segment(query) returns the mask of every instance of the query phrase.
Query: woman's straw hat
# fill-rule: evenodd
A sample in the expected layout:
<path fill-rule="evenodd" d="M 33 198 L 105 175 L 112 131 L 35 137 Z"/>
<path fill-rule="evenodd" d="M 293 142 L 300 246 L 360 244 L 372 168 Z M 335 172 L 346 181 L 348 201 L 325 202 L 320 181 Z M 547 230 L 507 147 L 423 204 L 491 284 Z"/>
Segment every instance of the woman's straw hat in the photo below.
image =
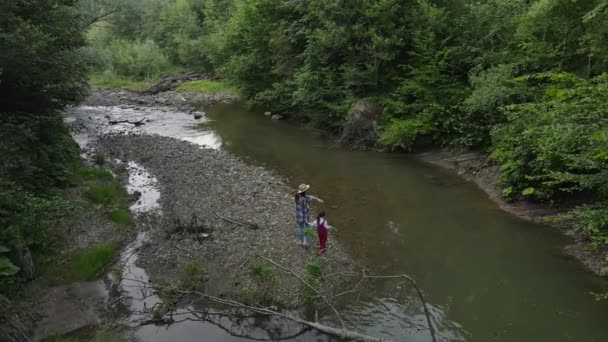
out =
<path fill-rule="evenodd" d="M 302 193 L 309 189 L 310 187 L 310 185 L 304 184 L 300 184 L 298 188 L 298 193 Z"/>

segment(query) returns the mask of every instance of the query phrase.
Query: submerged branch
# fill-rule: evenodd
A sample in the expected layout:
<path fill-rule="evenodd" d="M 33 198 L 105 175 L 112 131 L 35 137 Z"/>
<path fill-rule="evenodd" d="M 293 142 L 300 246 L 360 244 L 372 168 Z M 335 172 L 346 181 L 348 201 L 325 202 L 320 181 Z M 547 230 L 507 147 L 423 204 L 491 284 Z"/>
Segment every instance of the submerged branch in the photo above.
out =
<path fill-rule="evenodd" d="M 416 291 L 422 303 L 427 322 L 431 337 L 433 342 L 437 342 L 435 330 L 432 321 L 429 309 L 423 294 L 416 282 L 413 278 L 405 274 L 400 275 L 382 276 L 365 275 L 362 277 L 373 279 L 385 279 L 396 278 L 394 279 L 400 278 L 408 280 L 412 285 Z"/>

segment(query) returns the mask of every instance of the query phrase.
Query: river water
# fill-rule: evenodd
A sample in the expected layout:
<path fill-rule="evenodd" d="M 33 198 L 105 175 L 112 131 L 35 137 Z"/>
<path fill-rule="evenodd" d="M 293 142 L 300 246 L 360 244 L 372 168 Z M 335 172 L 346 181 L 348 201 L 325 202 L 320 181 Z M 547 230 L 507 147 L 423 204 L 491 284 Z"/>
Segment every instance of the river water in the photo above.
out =
<path fill-rule="evenodd" d="M 273 121 L 260 113 L 249 112 L 237 103 L 206 108 L 210 118 L 209 129 L 216 134 L 220 146 L 250 161 L 278 171 L 289 178 L 291 184 L 308 183 L 312 185 L 310 193 L 324 199 L 329 220 L 338 230 L 334 237 L 344 244 L 356 260 L 378 274 L 409 274 L 415 277 L 427 297 L 440 341 L 560 342 L 564 341 L 591 342 L 608 341 L 608 302 L 596 301 L 590 292 L 607 291 L 605 282 L 585 271 L 579 263 L 561 252 L 568 241 L 552 228 L 524 221 L 503 212 L 479 189 L 450 172 L 421 162 L 410 156 L 399 154 L 353 151 L 335 148 L 332 142 L 315 133 L 284 122 Z M 340 306 L 345 318 L 363 332 L 404 341 L 431 341 L 425 320 L 419 301 L 407 284 L 397 284 L 394 280 L 378 281 Z"/>
<path fill-rule="evenodd" d="M 608 341 L 608 327 L 605 322 L 608 312 L 608 301 L 596 301 L 590 292 L 608 292 L 606 283 L 583 269 L 580 263 L 566 256 L 561 250 L 569 241 L 552 228 L 523 221 L 503 212 L 480 190 L 451 172 L 424 163 L 408 155 L 344 150 L 335 147 L 330 139 L 288 123 L 274 121 L 257 112 L 249 112 L 240 104 L 223 104 L 207 108 L 206 123 L 197 130 L 191 115 L 152 108 L 78 107 L 72 117 L 84 118 L 92 132 L 167 135 L 209 148 L 226 149 L 252 163 L 263 165 L 288 177 L 294 189 L 299 183 L 311 183 L 311 193 L 324 199 L 330 223 L 339 230 L 329 238 L 340 240 L 357 262 L 376 274 L 394 275 L 406 273 L 414 277 L 425 294 L 439 341 L 561 342 L 565 341 L 588 342 Z M 355 294 L 343 298 L 337 305 L 349 325 L 366 334 L 411 342 L 430 342 L 431 338 L 421 303 L 411 286 L 396 279 L 373 280 Z M 217 324 L 187 321 L 167 327 L 145 326 L 135 334 L 142 341 L 240 341 L 244 339 L 229 334 Z M 138 165 L 131 163 L 129 168 L 135 178 L 129 183 L 148 200 L 134 206 L 133 211 L 153 209 L 160 194 L 154 188 L 156 180 Z M 131 267 L 126 270 L 130 275 L 147 280 L 144 270 L 135 265 L 135 251 L 146 238 L 141 235 L 122 255 Z M 144 126 L 119 125 L 106 126 L 106 116 L 116 119 L 148 118 Z M 134 311 L 148 298 L 130 292 Z M 300 341 L 316 341 L 320 337 L 310 332 L 292 339 Z M 84 146 L 92 138 L 88 133 L 83 133 L 77 138 Z M 320 312 L 321 316 L 331 316 L 331 312 Z"/>

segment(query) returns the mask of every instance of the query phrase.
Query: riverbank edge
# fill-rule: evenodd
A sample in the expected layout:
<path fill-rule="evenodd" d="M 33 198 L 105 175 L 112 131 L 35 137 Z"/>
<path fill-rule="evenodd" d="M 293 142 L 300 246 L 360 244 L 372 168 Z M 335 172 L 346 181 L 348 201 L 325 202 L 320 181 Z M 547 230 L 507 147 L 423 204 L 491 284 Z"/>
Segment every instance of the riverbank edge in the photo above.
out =
<path fill-rule="evenodd" d="M 606 251 L 602 249 L 592 250 L 588 247 L 589 241 L 587 234 L 575 223 L 558 222 L 549 219 L 563 213 L 558 209 L 549 207 L 546 203 L 534 202 L 520 197 L 509 202 L 502 196 L 499 178 L 500 172 L 499 167 L 489 155 L 483 152 L 461 151 L 446 149 L 434 149 L 426 152 L 413 153 L 413 156 L 422 161 L 454 172 L 460 177 L 475 184 L 481 190 L 502 210 L 521 219 L 533 222 L 554 228 L 571 239 L 571 244 L 564 247 L 564 252 L 583 264 L 587 270 L 599 276 L 602 269 L 608 265 L 606 261 Z"/>

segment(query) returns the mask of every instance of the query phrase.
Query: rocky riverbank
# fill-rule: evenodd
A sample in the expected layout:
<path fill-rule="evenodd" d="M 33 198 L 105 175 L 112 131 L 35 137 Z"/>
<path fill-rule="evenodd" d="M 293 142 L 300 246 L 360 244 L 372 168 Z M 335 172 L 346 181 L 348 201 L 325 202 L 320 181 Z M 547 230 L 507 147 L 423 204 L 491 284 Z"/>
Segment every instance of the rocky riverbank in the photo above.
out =
<path fill-rule="evenodd" d="M 126 128 L 115 134 L 104 134 L 114 118 L 107 115 L 101 121 L 85 112 L 75 112 L 73 125 L 79 127 L 78 134 L 98 135 L 93 148 L 110 160 L 133 161 L 145 167 L 158 181 L 160 192 L 160 210 L 162 214 L 158 221 L 149 226 L 148 241 L 141 249 L 139 261 L 154 281 L 166 284 L 178 280 L 182 274 L 179 265 L 197 259 L 204 263 L 208 290 L 213 294 L 236 298 L 242 291 L 250 270 L 247 266 L 257 253 L 283 265 L 300 274 L 308 260 L 319 260 L 327 272 L 350 269 L 349 257 L 335 241 L 331 242 L 331 253 L 317 259 L 314 244 L 306 249 L 296 245 L 293 202 L 294 189 L 302 180 L 289 181 L 261 167 L 248 164 L 224 151 L 201 147 L 188 141 L 193 140 L 178 134 L 166 136 L 173 126 L 196 125 L 198 121 L 188 114 L 199 112 L 204 106 L 219 102 L 232 102 L 238 99 L 233 95 L 222 93 L 185 93 L 169 91 L 155 94 L 139 93 L 119 90 L 95 89 L 83 104 L 97 109 L 122 107 L 120 114 L 113 113 L 123 120 L 136 122 L 141 117 L 150 117 L 152 111 L 162 111 L 159 116 L 154 113 L 154 120 L 144 120 L 141 126 L 126 124 Z M 298 306 L 298 278 L 283 274 L 275 286 L 276 294 L 290 307 Z M 332 277 L 332 282 L 323 284 L 327 292 L 341 281 L 341 277 Z M 163 125 L 153 134 L 147 134 L 146 126 Z"/>
<path fill-rule="evenodd" d="M 331 253 L 317 258 L 315 247 L 303 248 L 297 245 L 293 220 L 293 187 L 283 178 L 261 167 L 247 164 L 226 152 L 202 148 L 187 142 L 171 138 L 153 135 L 124 136 L 115 135 L 102 137 L 97 149 L 112 159 L 132 160 L 142 165 L 157 178 L 161 194 L 160 201 L 161 218 L 149 226 L 148 241 L 140 250 L 140 266 L 144 268 L 154 283 L 169 284 L 180 279 L 183 275 L 179 265 L 198 259 L 204 264 L 208 294 L 238 299 L 245 284 L 250 281 L 250 264 L 257 254 L 269 258 L 299 274 L 304 271 L 304 267 L 309 260 L 317 260 L 329 272 L 350 269 L 349 257 L 335 241 L 331 241 Z M 273 292 L 287 307 L 297 307 L 300 284 L 298 279 L 288 274 L 282 274 L 274 286 Z M 341 278 L 333 278 L 334 283 L 323 283 L 327 293 Z"/>
<path fill-rule="evenodd" d="M 82 105 L 69 112 L 68 119 L 88 157 L 103 155 L 109 169 L 116 169 L 126 162 L 133 163 L 150 174 L 160 195 L 154 215 L 147 215 L 144 222 L 135 222 L 139 231 L 137 247 L 128 247 L 138 257 L 122 256 L 125 262 L 135 261 L 129 268 L 146 274 L 138 279 L 163 287 L 183 286 L 194 278 L 203 286 L 206 294 L 228 299 L 299 311 L 303 302 L 302 282 L 295 275 L 306 277 L 305 268 L 312 265 L 333 276 L 318 282 L 317 287 L 323 293 L 330 296 L 349 280 L 345 272 L 352 268 L 351 259 L 335 240 L 330 242 L 330 252 L 317 257 L 314 240 L 307 249 L 296 244 L 293 202 L 294 189 L 302 180 L 290 181 L 262 167 L 249 164 L 218 148 L 222 144 L 208 143 L 214 140 L 213 133 L 198 128 L 206 119 L 202 110 L 207 106 L 219 102 L 232 102 L 238 99 L 230 94 L 181 93 L 169 91 L 151 95 L 119 90 L 95 89 Z M 120 284 L 141 287 L 144 294 L 148 285 L 132 281 L 130 271 L 123 271 L 124 280 L 110 285 L 118 288 L 117 298 L 123 297 L 124 290 L 132 303 L 132 324 L 157 323 L 157 306 L 151 307 L 154 302 L 158 303 L 168 300 L 162 296 L 152 302 L 129 289 L 120 289 Z M 262 256 L 290 270 L 293 274 L 267 263 L 260 262 Z M 172 303 L 176 309 L 188 304 Z M 261 280 L 259 272 L 267 272 Z"/>

